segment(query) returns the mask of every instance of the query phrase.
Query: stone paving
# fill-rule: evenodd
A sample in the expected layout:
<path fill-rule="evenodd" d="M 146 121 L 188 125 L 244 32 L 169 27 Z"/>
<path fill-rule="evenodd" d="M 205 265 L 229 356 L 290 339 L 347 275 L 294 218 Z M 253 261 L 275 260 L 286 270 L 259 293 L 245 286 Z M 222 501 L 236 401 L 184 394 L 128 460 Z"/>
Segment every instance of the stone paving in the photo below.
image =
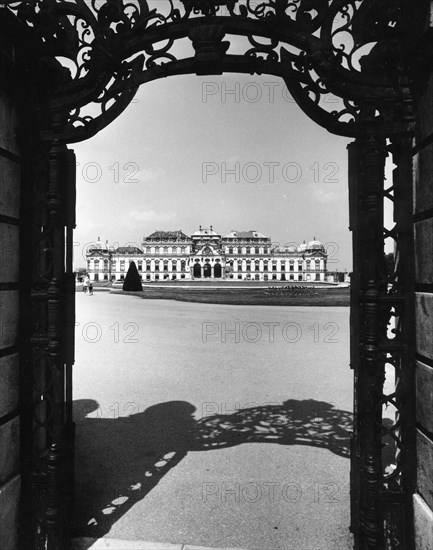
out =
<path fill-rule="evenodd" d="M 349 335 L 349 308 L 227 306 L 155 300 L 149 301 L 130 296 L 96 293 L 92 296 L 77 295 L 76 365 L 74 371 L 74 407 L 77 426 L 76 463 L 76 514 L 75 537 L 90 537 L 82 548 L 124 550 L 133 549 L 242 548 L 253 550 L 347 550 L 353 546 L 349 528 L 349 474 L 348 441 L 352 401 L 352 375 L 348 365 Z"/>

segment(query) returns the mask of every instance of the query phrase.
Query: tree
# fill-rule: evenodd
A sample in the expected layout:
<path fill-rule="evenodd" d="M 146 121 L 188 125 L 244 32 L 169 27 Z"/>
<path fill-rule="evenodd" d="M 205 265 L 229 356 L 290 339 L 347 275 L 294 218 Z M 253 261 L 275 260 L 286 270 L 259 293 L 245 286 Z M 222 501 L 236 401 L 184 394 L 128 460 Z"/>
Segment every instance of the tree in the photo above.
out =
<path fill-rule="evenodd" d="M 136 265 L 134 261 L 130 262 L 129 268 L 124 281 L 123 286 L 123 291 L 141 291 L 143 290 L 140 276 L 137 269 Z"/>

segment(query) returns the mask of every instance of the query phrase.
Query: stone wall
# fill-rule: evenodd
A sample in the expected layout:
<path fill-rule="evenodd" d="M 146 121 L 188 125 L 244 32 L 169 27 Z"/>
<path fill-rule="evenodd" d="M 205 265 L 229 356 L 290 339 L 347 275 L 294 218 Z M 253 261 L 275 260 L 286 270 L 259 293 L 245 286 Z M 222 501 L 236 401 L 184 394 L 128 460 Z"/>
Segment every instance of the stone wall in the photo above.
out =
<path fill-rule="evenodd" d="M 0 549 L 5 550 L 15 550 L 18 545 L 17 529 L 20 492 L 20 446 L 19 395 L 19 342 L 18 329 L 19 303 L 20 203 L 20 175 L 21 161 L 19 148 L 17 142 L 17 130 L 18 118 L 14 90 L 3 87 L 0 90 L 0 527 Z M 5 82 L 0 69 L 0 82 Z"/>
<path fill-rule="evenodd" d="M 415 542 L 416 550 L 425 550 L 433 548 L 433 77 L 424 87 L 418 104 L 414 164 L 415 191 L 414 204 L 416 303 L 416 350 L 417 354 L 416 371 L 417 471 L 417 493 L 414 497 L 415 531 Z"/>

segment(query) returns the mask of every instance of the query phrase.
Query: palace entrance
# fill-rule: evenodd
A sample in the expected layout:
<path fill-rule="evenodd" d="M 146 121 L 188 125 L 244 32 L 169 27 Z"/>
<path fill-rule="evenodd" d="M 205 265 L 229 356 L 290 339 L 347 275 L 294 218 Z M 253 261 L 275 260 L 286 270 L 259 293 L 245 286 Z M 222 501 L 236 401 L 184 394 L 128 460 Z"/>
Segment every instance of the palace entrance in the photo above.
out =
<path fill-rule="evenodd" d="M 79 0 L 11 3 L 1 12 L 2 27 L 19 29 L 16 35 L 3 34 L 11 49 L 15 48 L 21 76 L 30 78 L 32 88 L 21 96 L 23 172 L 28 191 L 23 208 L 20 297 L 23 380 L 21 389 L 22 473 L 22 517 L 28 518 L 22 532 L 22 547 L 28 550 L 65 550 L 69 542 L 68 522 L 73 492 L 74 425 L 72 415 L 72 367 L 74 360 L 74 323 L 75 279 L 72 267 L 73 231 L 75 224 L 75 155 L 67 145 L 86 140 L 108 126 L 131 103 L 139 86 L 147 82 L 180 74 L 219 75 L 224 73 L 265 74 L 280 77 L 301 109 L 318 124 L 333 133 L 353 139 L 349 149 L 350 228 L 353 235 L 353 276 L 351 280 L 351 365 L 354 375 L 354 422 L 351 446 L 351 527 L 358 550 L 413 548 L 411 499 L 415 489 L 414 444 L 414 365 L 412 189 L 413 98 L 411 80 L 417 55 L 414 37 L 421 33 L 424 11 L 408 2 L 292 0 L 254 4 L 244 0 L 160 2 L 104 0 L 88 4 Z M 395 166 L 392 183 L 384 183 L 385 158 L 390 157 Z M 384 239 L 394 240 L 393 266 L 386 261 Z M 386 227 L 383 213 L 386 200 L 394 212 L 394 224 Z M 384 389 L 385 370 L 393 371 L 393 387 Z M 242 52 L 232 46 L 240 36 L 248 43 Z M 204 264 L 203 277 L 210 277 L 209 268 Z M 327 94 L 335 96 L 336 102 L 326 102 Z M 395 411 L 391 417 L 385 413 L 388 406 Z M 13 84 L 20 89 L 20 78 Z M 181 42 L 186 48 L 175 49 Z"/>
<path fill-rule="evenodd" d="M 220 263 L 218 262 L 216 262 L 214 266 L 214 277 L 217 278 L 221 278 L 222 276 L 222 268 Z"/>
<path fill-rule="evenodd" d="M 200 264 L 198 262 L 194 264 L 193 270 L 193 274 L 194 278 L 201 278 L 202 274 L 202 268 Z"/>
<path fill-rule="evenodd" d="M 212 270 L 211 266 L 209 262 L 205 262 L 203 268 L 203 274 L 204 278 L 210 278 L 212 275 Z"/>

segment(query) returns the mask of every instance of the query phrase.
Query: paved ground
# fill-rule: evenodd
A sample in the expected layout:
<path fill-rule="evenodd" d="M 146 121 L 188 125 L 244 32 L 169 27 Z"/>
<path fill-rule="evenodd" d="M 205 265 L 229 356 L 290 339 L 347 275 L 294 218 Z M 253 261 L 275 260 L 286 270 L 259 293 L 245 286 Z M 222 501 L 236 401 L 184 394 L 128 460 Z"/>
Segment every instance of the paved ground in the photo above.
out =
<path fill-rule="evenodd" d="M 97 293 L 88 297 L 77 292 L 76 364 L 74 378 L 75 413 L 77 422 L 76 535 L 222 548 L 237 547 L 266 550 L 347 550 L 352 546 L 349 531 L 349 486 L 348 433 L 352 400 L 352 377 L 348 365 L 349 333 L 349 308 L 229 306 L 156 300 L 148 301 L 130 296 Z"/>

